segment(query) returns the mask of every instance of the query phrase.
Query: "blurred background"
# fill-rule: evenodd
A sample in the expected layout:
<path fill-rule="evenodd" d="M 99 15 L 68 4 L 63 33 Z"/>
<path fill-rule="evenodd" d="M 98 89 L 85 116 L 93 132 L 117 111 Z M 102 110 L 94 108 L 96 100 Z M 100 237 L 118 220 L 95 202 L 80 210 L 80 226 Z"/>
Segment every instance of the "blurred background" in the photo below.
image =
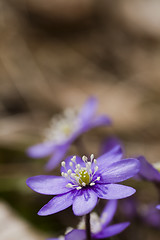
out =
<path fill-rule="evenodd" d="M 35 193 L 26 187 L 26 178 L 38 174 L 45 174 L 43 168 L 45 160 L 35 160 L 27 157 L 25 151 L 27 147 L 40 142 L 42 138 L 42 132 L 47 127 L 50 120 L 53 115 L 60 112 L 67 107 L 80 107 L 91 94 L 99 98 L 99 112 L 107 114 L 113 119 L 114 124 L 112 128 L 100 128 L 85 134 L 84 140 L 90 153 L 98 151 L 100 141 L 107 136 L 113 134 L 119 137 L 125 145 L 127 156 L 145 155 L 149 162 L 158 162 L 160 154 L 160 0 L 121 0 L 117 1 L 105 0 L 16 0 L 0 0 L 0 6 L 0 151 L 0 240 L 15 240 L 19 239 L 40 240 L 62 234 L 67 225 L 74 226 L 77 219 L 73 215 L 70 209 L 47 217 L 40 217 L 35 214 L 50 198 Z M 158 240 L 160 236 L 160 231 L 146 224 L 133 221 L 132 226 L 119 236 L 113 239 L 135 239 L 134 233 L 137 232 L 136 240 Z M 137 197 L 143 203 L 151 203 L 158 200 L 157 192 L 152 184 L 131 182 L 132 186 L 137 187 Z M 120 221 L 118 215 L 116 221 Z"/>

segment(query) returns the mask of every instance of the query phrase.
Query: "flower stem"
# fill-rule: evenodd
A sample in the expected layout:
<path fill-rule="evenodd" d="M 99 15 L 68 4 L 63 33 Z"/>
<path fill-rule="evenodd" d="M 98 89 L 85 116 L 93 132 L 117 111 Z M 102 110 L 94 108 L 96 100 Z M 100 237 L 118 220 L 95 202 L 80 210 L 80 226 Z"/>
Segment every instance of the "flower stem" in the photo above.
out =
<path fill-rule="evenodd" d="M 158 193 L 158 199 L 160 202 L 160 183 L 159 182 L 155 182 L 155 185 L 157 189 Z"/>
<path fill-rule="evenodd" d="M 91 240 L 91 233 L 90 220 L 90 213 L 89 213 L 85 216 L 85 220 L 86 234 L 86 238 L 87 240 Z"/>

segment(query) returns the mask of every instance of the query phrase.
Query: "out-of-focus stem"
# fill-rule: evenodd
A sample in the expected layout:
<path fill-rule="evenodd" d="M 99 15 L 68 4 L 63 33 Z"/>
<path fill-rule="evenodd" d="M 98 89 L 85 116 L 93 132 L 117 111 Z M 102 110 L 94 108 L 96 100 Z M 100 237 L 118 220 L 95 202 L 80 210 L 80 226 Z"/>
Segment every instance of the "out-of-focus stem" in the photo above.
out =
<path fill-rule="evenodd" d="M 86 238 L 87 240 L 91 240 L 91 233 L 90 220 L 90 213 L 85 216 L 85 220 L 86 234 Z"/>
<path fill-rule="evenodd" d="M 157 189 L 158 193 L 158 199 L 160 202 L 160 183 L 158 182 L 154 182 L 155 185 Z"/>

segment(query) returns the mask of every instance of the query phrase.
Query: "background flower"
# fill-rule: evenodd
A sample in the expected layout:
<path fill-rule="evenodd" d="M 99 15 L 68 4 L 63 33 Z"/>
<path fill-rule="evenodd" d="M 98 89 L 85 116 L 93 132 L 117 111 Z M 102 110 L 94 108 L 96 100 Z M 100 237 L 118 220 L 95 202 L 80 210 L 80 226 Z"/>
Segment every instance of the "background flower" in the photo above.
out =
<path fill-rule="evenodd" d="M 134 198 L 130 197 L 132 198 L 122 200 L 120 204 L 121 213 L 128 219 L 133 222 L 141 222 L 146 225 L 155 228 L 160 229 L 160 214 L 158 210 L 156 209 L 155 204 L 156 206 L 155 202 L 154 204 L 147 203 L 149 204 L 143 203 L 143 204 L 135 198 L 133 197 Z"/>
<path fill-rule="evenodd" d="M 27 150 L 27 154 L 31 157 L 36 158 L 40 158 L 45 157 L 51 155 L 50 159 L 46 166 L 46 170 L 51 170 L 56 167 L 63 158 L 68 150 L 73 141 L 83 133 L 94 127 L 105 125 L 110 125 L 111 121 L 108 116 L 100 115 L 96 116 L 97 105 L 97 99 L 94 97 L 90 97 L 85 103 L 79 113 L 80 114 L 76 114 L 72 111 L 65 111 L 64 118 L 60 118 L 54 119 L 52 121 L 51 127 L 47 131 L 48 136 L 46 136 L 46 140 L 42 143 L 31 147 Z"/>
<path fill-rule="evenodd" d="M 109 200 L 102 212 L 100 217 L 95 213 L 91 213 L 90 217 L 91 229 L 91 234 L 93 239 L 99 239 L 111 237 L 118 234 L 124 230 L 128 227 L 130 223 L 129 222 L 125 222 L 117 224 L 111 225 L 110 224 L 115 214 L 117 207 L 117 201 L 115 200 L 111 200 L 110 202 Z M 79 230 L 85 228 L 85 225 L 84 218 L 78 226 L 78 229 L 75 229 L 70 232 L 66 235 L 65 240 L 77 239 L 76 235 L 77 236 L 79 235 L 78 239 L 81 240 L 85 240 L 86 238 L 86 234 L 85 230 Z"/>
<path fill-rule="evenodd" d="M 137 158 L 140 162 L 140 170 L 137 176 L 139 178 L 144 180 L 151 181 L 156 183 L 160 183 L 160 172 L 154 167 L 155 166 L 151 164 L 144 158 L 146 157 L 140 156 Z"/>

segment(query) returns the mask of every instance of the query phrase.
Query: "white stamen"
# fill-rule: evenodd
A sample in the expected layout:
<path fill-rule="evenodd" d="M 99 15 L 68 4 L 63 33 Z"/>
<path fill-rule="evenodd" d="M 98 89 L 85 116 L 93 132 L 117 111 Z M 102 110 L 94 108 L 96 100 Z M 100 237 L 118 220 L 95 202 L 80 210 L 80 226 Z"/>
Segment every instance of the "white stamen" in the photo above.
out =
<path fill-rule="evenodd" d="M 94 160 L 94 164 L 97 164 L 97 160 L 95 158 Z"/>
<path fill-rule="evenodd" d="M 75 163 L 76 161 L 76 156 L 73 156 L 71 159 L 71 161 Z"/>
<path fill-rule="evenodd" d="M 75 171 L 76 175 L 77 174 L 79 173 L 79 169 L 76 168 Z"/>
<path fill-rule="evenodd" d="M 95 172 L 99 171 L 98 170 L 98 166 L 95 166 L 94 171 Z"/>
<path fill-rule="evenodd" d="M 73 163 L 71 162 L 69 164 L 71 168 L 73 165 Z"/>
<path fill-rule="evenodd" d="M 95 184 L 96 183 L 92 182 L 91 181 L 90 186 L 94 186 Z"/>
<path fill-rule="evenodd" d="M 67 178 L 68 178 L 68 174 L 66 173 L 64 173 L 64 177 Z"/>
<path fill-rule="evenodd" d="M 66 186 L 66 187 L 71 188 L 73 188 L 73 185 L 70 183 L 69 182 Z"/>
<path fill-rule="evenodd" d="M 100 176 L 96 178 L 97 181 L 101 180 L 100 179 Z"/>
<path fill-rule="evenodd" d="M 83 156 L 82 159 L 85 163 L 88 159 L 86 156 Z"/>
<path fill-rule="evenodd" d="M 78 169 L 82 168 L 81 167 L 80 164 L 77 164 L 76 167 Z"/>
<path fill-rule="evenodd" d="M 91 163 L 92 162 L 94 158 L 94 154 L 91 154 L 90 159 L 91 159 Z"/>
<path fill-rule="evenodd" d="M 71 177 L 73 178 L 77 175 L 75 173 L 71 173 Z"/>
<path fill-rule="evenodd" d="M 83 187 L 78 186 L 80 187 L 76 187 L 77 190 L 79 190 Z"/>
<path fill-rule="evenodd" d="M 71 176 L 72 171 L 70 168 L 67 172 L 69 176 L 70 174 Z"/>
<path fill-rule="evenodd" d="M 89 170 L 91 167 L 91 162 L 87 162 L 86 165 L 86 166 Z"/>
<path fill-rule="evenodd" d="M 64 161 L 62 161 L 61 164 L 62 167 L 66 167 L 64 166 L 66 165 Z"/>
<path fill-rule="evenodd" d="M 78 183 L 80 178 L 77 176 L 75 176 L 75 179 Z"/>

